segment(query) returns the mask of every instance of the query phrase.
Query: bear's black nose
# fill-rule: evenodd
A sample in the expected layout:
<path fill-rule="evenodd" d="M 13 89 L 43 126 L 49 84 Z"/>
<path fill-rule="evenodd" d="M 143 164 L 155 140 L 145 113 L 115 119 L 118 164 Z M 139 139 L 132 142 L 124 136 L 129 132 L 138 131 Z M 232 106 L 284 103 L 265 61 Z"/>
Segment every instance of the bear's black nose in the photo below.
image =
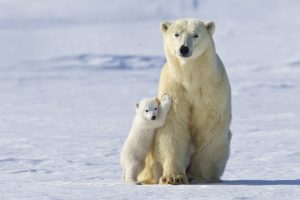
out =
<path fill-rule="evenodd" d="M 188 47 L 183 45 L 183 46 L 180 47 L 180 54 L 183 56 L 187 56 L 189 52 L 189 48 Z"/>
<path fill-rule="evenodd" d="M 152 116 L 151 120 L 155 120 L 156 118 L 156 116 Z"/>

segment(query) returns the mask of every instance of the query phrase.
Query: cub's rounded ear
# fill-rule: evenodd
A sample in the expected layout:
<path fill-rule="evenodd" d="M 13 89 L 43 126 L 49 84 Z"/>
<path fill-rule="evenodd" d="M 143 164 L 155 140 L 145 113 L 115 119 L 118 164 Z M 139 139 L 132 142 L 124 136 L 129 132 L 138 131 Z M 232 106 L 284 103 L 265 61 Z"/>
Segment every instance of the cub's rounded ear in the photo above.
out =
<path fill-rule="evenodd" d="M 157 97 L 156 100 L 159 106 L 161 103 L 160 101 Z"/>
<path fill-rule="evenodd" d="M 160 29 L 162 33 L 165 33 L 169 28 L 171 24 L 171 22 L 163 21 L 165 22 L 161 22 L 160 25 Z"/>
<path fill-rule="evenodd" d="M 134 104 L 135 110 L 138 111 L 139 106 L 139 102 L 138 102 Z"/>
<path fill-rule="evenodd" d="M 205 25 L 207 29 L 209 34 L 212 36 L 214 34 L 215 30 L 215 23 L 212 21 L 209 21 L 205 22 Z"/>

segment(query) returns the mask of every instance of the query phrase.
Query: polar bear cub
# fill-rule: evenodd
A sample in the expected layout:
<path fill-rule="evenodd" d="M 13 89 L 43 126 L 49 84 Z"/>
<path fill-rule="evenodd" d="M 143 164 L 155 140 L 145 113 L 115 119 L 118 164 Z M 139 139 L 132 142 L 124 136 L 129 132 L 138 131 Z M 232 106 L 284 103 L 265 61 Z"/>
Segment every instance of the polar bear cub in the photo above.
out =
<path fill-rule="evenodd" d="M 123 170 L 123 178 L 125 182 L 140 184 L 137 181 L 137 177 L 144 167 L 145 158 L 149 151 L 153 138 L 156 129 L 164 125 L 168 113 L 170 109 L 171 103 L 171 97 L 167 95 L 163 95 L 161 102 L 156 98 L 149 98 L 141 100 L 140 102 L 135 104 L 136 115 L 135 115 L 130 132 L 123 146 L 121 153 L 121 159 L 120 159 Z"/>

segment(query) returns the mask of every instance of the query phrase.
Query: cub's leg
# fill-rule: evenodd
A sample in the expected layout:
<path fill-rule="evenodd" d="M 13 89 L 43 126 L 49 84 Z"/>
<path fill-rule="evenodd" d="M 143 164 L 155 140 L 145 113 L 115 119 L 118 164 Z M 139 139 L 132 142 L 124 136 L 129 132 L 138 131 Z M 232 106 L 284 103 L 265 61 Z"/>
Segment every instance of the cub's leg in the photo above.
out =
<path fill-rule="evenodd" d="M 130 161 L 132 162 L 126 164 L 128 165 L 125 168 L 125 176 L 124 178 L 125 182 L 130 183 L 137 184 L 141 184 L 137 181 L 137 177 L 140 172 L 142 168 L 142 164 L 140 162 L 136 161 Z"/>

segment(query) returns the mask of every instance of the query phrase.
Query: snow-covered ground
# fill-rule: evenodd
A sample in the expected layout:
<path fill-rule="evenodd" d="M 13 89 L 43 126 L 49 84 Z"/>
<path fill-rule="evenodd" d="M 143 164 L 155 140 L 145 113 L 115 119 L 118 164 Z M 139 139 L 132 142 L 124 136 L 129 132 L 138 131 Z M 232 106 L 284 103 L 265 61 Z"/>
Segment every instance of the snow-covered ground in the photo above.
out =
<path fill-rule="evenodd" d="M 249 0 L 245 1 L 231 0 L 199 0 L 196 9 L 192 1 L 176 0 L 172 1 L 120 0 L 101 1 L 69 0 L 0 0 L 0 200 L 47 199 L 87 200 L 92 199 L 253 199 L 300 199 L 300 100 L 300 13 L 300 2 L 295 0 Z M 221 184 L 207 185 L 155 186 L 127 186 L 120 181 L 121 171 L 119 164 L 119 151 L 131 125 L 134 103 L 142 98 L 156 95 L 161 66 L 165 62 L 162 47 L 162 40 L 159 30 L 159 22 L 164 19 L 174 19 L 188 16 L 215 20 L 217 26 L 215 38 L 218 53 L 224 62 L 232 85 L 233 111 L 231 155 Z"/>

